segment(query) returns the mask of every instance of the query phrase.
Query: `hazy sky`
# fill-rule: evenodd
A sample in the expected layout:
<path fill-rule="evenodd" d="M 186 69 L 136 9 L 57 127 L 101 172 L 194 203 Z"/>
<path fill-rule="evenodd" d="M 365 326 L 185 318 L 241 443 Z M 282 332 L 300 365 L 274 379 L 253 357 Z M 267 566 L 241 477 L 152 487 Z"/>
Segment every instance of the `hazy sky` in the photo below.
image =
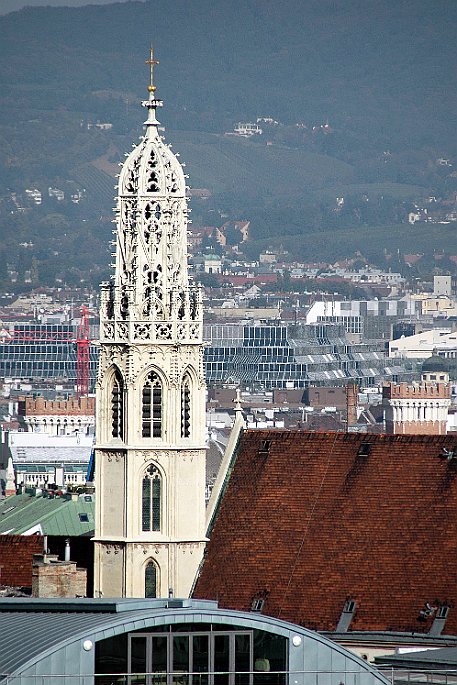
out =
<path fill-rule="evenodd" d="M 129 0 L 0 0 L 0 15 L 15 11 L 27 6 L 79 6 L 91 4 L 107 4 L 115 2 L 125 2 Z"/>

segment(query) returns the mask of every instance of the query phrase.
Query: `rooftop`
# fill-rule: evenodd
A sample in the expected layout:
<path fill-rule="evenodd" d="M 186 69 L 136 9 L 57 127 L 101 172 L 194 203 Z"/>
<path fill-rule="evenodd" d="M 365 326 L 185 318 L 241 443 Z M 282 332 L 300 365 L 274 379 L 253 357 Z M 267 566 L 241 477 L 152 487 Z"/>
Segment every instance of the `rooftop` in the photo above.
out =
<path fill-rule="evenodd" d="M 224 496 L 216 515 L 204 564 L 194 592 L 195 597 L 217 598 L 221 606 L 241 610 L 249 610 L 255 598 L 264 598 L 263 612 L 316 630 L 335 631 L 348 597 L 356 603 L 349 631 L 391 631 L 428 635 L 439 607 L 450 607 L 442 635 L 457 635 L 457 516 L 457 436 L 398 436 L 350 433 L 318 433 L 278 430 L 247 430 L 242 436 Z M 423 612 L 427 604 L 433 609 Z"/>
<path fill-rule="evenodd" d="M 73 502 L 68 496 L 35 496 L 28 494 L 21 494 L 0 500 L 0 535 L 22 535 L 36 533 L 41 535 L 72 536 L 90 535 L 94 529 L 95 504 L 92 496 L 88 496 L 90 501 L 83 495 Z"/>

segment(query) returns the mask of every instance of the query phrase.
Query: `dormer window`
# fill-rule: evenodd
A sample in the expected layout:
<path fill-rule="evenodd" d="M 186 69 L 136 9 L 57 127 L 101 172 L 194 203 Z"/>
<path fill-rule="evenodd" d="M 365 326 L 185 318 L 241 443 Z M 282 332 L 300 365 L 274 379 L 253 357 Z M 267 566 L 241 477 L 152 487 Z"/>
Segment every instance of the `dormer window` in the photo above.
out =
<path fill-rule="evenodd" d="M 355 600 L 349 599 L 345 602 L 344 608 L 343 606 L 343 611 L 348 613 L 352 613 L 354 612 L 356 607 L 356 603 Z"/>
<path fill-rule="evenodd" d="M 449 611 L 449 606 L 445 605 L 440 605 L 437 610 L 436 617 L 438 619 L 446 619 L 448 615 Z"/>
<path fill-rule="evenodd" d="M 364 442 L 362 442 L 359 447 L 357 455 L 359 457 L 367 457 L 370 455 L 372 448 L 372 443 Z"/>

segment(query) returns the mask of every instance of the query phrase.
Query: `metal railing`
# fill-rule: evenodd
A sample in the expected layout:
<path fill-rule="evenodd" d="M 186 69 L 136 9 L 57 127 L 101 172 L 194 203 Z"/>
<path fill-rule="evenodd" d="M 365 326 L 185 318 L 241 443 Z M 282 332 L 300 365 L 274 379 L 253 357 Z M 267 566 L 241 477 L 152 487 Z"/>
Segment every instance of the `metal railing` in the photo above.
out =
<path fill-rule="evenodd" d="M 390 680 L 393 684 L 400 681 L 392 680 L 387 673 L 356 670 L 352 671 L 344 670 L 289 670 L 285 671 L 243 671 L 161 672 L 119 673 L 73 674 L 54 674 L 26 675 L 0 674 L 0 685 L 168 685 L 387 685 Z"/>
<path fill-rule="evenodd" d="M 0 685 L 85 685 L 263 685 L 372 685 L 386 683 L 393 685 L 457 685 L 457 669 L 438 670 L 434 669 L 398 669 L 381 667 L 366 671 L 356 670 L 311 670 L 255 671 L 156 672 L 124 673 L 66 674 L 52 673 L 36 675 L 25 675 L 0 673 Z"/>

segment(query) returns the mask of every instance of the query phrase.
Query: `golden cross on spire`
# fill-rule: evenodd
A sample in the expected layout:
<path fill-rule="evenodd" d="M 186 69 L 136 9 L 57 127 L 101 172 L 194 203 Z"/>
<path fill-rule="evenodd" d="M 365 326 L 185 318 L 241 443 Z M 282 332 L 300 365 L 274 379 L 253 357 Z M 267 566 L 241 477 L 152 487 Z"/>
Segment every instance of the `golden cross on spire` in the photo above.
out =
<path fill-rule="evenodd" d="M 154 66 L 159 64 L 158 60 L 154 59 L 154 49 L 151 44 L 150 51 L 150 55 L 149 59 L 145 61 L 145 64 L 149 65 L 150 69 L 150 83 L 148 87 L 148 92 L 155 92 L 156 88 L 154 84 Z"/>

